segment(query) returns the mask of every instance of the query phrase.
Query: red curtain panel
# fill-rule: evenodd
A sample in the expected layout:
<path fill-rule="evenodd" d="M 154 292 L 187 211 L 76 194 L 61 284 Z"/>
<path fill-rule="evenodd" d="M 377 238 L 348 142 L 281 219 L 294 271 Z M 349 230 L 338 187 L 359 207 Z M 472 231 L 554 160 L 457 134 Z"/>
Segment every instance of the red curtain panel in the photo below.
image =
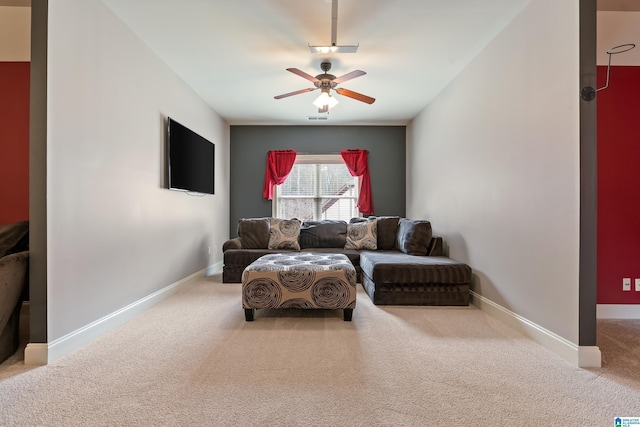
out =
<path fill-rule="evenodd" d="M 374 213 L 371 191 L 370 175 L 368 165 L 368 151 L 359 149 L 351 149 L 349 150 L 342 150 L 341 153 L 343 159 L 351 175 L 361 177 L 360 182 L 360 189 L 357 207 L 362 214 L 371 215 Z"/>
<path fill-rule="evenodd" d="M 293 167 L 296 157 L 296 150 L 275 150 L 268 152 L 265 177 L 263 191 L 263 196 L 265 199 L 272 200 L 275 185 L 279 185 L 285 182 Z"/>

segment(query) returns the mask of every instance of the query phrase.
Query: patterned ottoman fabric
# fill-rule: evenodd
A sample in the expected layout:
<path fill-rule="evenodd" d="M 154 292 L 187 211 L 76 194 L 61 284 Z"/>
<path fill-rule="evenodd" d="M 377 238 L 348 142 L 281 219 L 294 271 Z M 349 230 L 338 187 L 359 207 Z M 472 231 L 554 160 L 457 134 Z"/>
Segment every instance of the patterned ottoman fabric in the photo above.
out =
<path fill-rule="evenodd" d="M 259 308 L 301 308 L 344 309 L 344 320 L 351 320 L 351 315 L 356 303 L 356 271 L 346 255 L 323 253 L 298 253 L 292 254 L 272 254 L 263 256 L 249 265 L 242 274 L 242 305 L 245 310 L 246 320 L 253 320 L 253 310 Z"/>

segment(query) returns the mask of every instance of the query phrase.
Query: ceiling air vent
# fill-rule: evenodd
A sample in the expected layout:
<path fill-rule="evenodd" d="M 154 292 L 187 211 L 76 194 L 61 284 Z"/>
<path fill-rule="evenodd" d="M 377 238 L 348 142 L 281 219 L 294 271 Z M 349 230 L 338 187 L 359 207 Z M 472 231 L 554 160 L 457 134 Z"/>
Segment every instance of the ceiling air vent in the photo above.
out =
<path fill-rule="evenodd" d="M 308 116 L 308 120 L 311 121 L 324 121 L 328 120 L 328 117 L 326 116 Z"/>

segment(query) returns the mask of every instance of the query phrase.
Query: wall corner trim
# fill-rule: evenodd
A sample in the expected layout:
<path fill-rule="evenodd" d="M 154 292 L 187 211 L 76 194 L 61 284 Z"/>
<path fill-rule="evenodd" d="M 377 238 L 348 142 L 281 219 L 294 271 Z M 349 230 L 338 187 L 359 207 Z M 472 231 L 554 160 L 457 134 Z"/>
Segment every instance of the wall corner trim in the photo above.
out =
<path fill-rule="evenodd" d="M 118 310 L 68 334 L 49 343 L 28 343 L 25 349 L 25 365 L 47 365 L 79 348 L 109 331 L 123 324 L 134 317 L 173 295 L 181 289 L 194 283 L 204 277 L 205 270 L 201 270 L 188 276 Z"/>
<path fill-rule="evenodd" d="M 601 368 L 602 356 L 599 347 L 595 346 L 578 346 L 578 362 L 577 366 L 581 368 Z"/>
<path fill-rule="evenodd" d="M 48 364 L 48 344 L 44 343 L 28 343 L 26 346 L 24 356 L 24 361 L 25 365 L 40 366 Z"/>
<path fill-rule="evenodd" d="M 601 368 L 601 353 L 598 347 L 594 346 L 579 346 L 560 336 L 480 295 L 478 293 L 471 291 L 472 304 L 489 315 L 496 318 L 551 351 L 557 354 L 572 365 L 582 368 L 592 367 Z"/>

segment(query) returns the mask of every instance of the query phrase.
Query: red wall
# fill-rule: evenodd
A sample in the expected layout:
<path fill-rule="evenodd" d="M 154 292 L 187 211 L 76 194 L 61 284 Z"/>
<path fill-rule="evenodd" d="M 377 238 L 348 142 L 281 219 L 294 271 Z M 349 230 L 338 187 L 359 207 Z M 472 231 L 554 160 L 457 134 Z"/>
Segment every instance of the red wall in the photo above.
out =
<path fill-rule="evenodd" d="M 611 68 L 609 87 L 597 93 L 598 183 L 598 247 L 597 304 L 640 304 L 640 292 L 636 292 L 634 284 L 636 278 L 640 278 L 640 67 L 624 66 Z M 603 87 L 606 80 L 606 66 L 598 68 L 598 87 Z M 622 291 L 622 277 L 631 277 L 631 291 Z"/>
<path fill-rule="evenodd" d="M 29 219 L 29 106 L 29 72 L 30 64 L 26 62 L 0 62 L 0 224 L 4 224 Z"/>

